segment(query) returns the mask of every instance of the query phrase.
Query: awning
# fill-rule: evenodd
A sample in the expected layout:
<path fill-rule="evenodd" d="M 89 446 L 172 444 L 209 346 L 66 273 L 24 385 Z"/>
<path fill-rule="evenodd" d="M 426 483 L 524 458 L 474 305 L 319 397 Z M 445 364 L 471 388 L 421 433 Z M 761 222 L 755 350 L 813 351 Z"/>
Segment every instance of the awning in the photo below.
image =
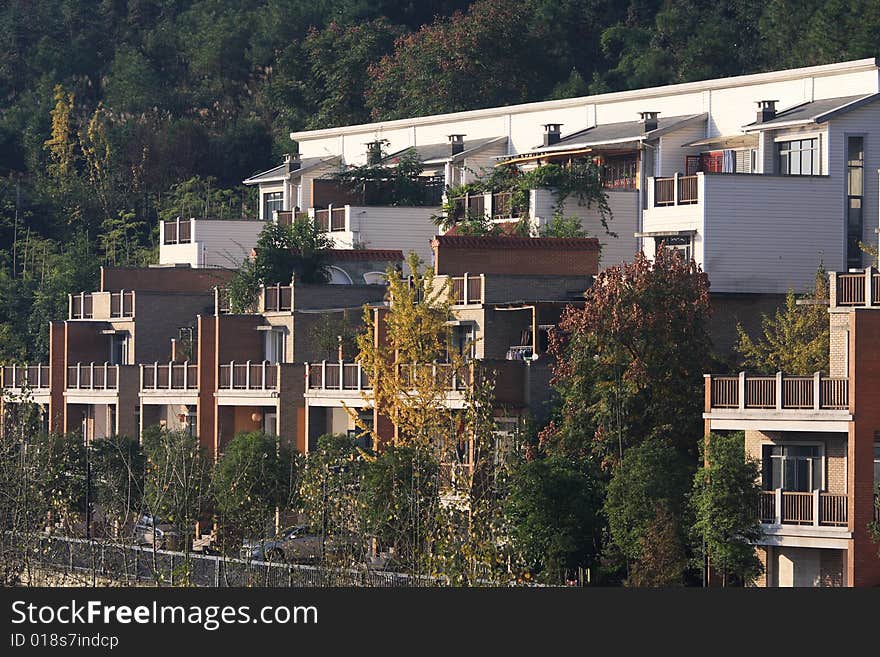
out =
<path fill-rule="evenodd" d="M 633 234 L 637 238 L 664 237 L 676 237 L 693 236 L 698 232 L 694 229 L 690 229 L 688 230 L 671 230 L 659 231 L 637 232 Z"/>
<path fill-rule="evenodd" d="M 739 134 L 737 135 L 716 136 L 698 140 L 684 144 L 682 147 L 714 146 L 720 149 L 724 149 L 750 147 L 756 147 L 758 142 L 757 135 L 751 134 Z"/>

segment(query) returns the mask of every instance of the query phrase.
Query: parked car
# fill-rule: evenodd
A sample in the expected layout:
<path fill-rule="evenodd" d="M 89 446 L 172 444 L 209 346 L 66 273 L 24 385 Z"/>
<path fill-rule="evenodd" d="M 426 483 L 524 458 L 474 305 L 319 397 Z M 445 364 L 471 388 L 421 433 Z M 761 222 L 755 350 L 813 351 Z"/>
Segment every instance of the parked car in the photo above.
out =
<path fill-rule="evenodd" d="M 318 561 L 323 555 L 342 552 L 347 548 L 352 548 L 356 544 L 354 540 L 332 536 L 328 537 L 323 536 L 317 531 L 305 525 L 296 525 L 285 528 L 274 537 L 259 539 L 248 539 L 243 542 L 240 554 L 242 559 L 275 562 L 305 563 Z"/>
<path fill-rule="evenodd" d="M 149 514 L 144 514 L 138 522 L 135 528 L 135 540 L 138 545 L 143 545 L 154 546 L 154 540 L 156 549 L 176 549 L 179 543 L 179 535 L 170 522 L 159 518 L 155 518 Z"/>

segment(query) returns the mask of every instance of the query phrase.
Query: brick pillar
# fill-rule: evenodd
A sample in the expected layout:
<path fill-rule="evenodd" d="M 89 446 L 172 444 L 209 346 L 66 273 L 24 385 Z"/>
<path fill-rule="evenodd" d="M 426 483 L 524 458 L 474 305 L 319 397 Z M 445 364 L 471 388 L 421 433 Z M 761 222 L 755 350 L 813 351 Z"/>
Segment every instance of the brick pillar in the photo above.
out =
<path fill-rule="evenodd" d="M 65 430 L 65 410 L 64 391 L 66 387 L 66 324 L 63 320 L 50 322 L 49 335 L 50 394 L 49 411 L 49 431 L 60 433 Z"/>
<path fill-rule="evenodd" d="M 200 445 L 208 451 L 211 455 L 215 454 L 216 436 L 216 405 L 214 394 L 216 387 L 217 364 L 216 355 L 216 317 L 204 316 L 199 315 L 197 325 L 198 335 L 197 370 L 198 374 L 197 423 L 197 431 Z"/>

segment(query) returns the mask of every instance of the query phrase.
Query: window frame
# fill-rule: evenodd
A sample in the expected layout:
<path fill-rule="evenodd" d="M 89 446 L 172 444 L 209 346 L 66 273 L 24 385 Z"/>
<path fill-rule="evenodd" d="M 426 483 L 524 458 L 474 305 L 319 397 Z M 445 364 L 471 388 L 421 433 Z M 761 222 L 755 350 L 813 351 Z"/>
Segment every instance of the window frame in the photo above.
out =
<path fill-rule="evenodd" d="M 774 139 L 776 166 L 777 174 L 785 176 L 814 176 L 823 175 L 822 156 L 822 139 L 820 133 L 809 133 L 811 134 L 795 135 L 790 134 Z M 803 155 L 806 151 L 812 153 L 809 161 L 811 165 L 811 171 L 806 173 L 802 171 Z M 791 170 L 791 156 L 792 152 L 797 152 L 799 156 L 798 172 L 794 173 Z M 814 147 L 807 149 L 800 147 L 796 151 L 791 148 L 792 144 L 797 143 L 801 144 L 808 141 L 815 142 Z M 787 172 L 783 166 L 783 149 L 788 148 L 785 161 L 789 164 Z"/>
<path fill-rule="evenodd" d="M 817 460 L 820 465 L 819 471 L 820 475 L 818 485 L 813 480 L 810 492 L 817 490 L 827 491 L 827 459 L 825 443 L 820 441 L 797 440 L 799 441 L 767 442 L 761 442 L 761 486 L 763 490 L 768 491 L 777 490 L 773 485 L 774 481 L 765 482 L 765 473 L 767 469 L 764 456 L 766 448 L 781 448 L 782 452 L 780 456 L 775 456 L 771 452 L 769 468 L 771 478 L 773 473 L 772 459 L 781 459 L 780 471 L 781 483 L 780 488 L 784 491 L 794 491 L 786 487 L 785 460 L 803 460 L 808 457 L 793 457 L 789 459 L 785 456 L 786 448 L 795 447 L 812 447 L 817 448 L 818 455 L 814 457 L 809 457 L 809 461 Z M 810 472 L 812 480 L 815 466 L 811 464 Z"/>
<path fill-rule="evenodd" d="M 261 208 L 264 221 L 269 221 L 273 219 L 272 211 L 274 210 L 283 211 L 283 190 L 265 191 L 261 193 Z M 271 209 L 269 203 L 273 204 Z M 277 202 L 277 207 L 273 206 Z"/>

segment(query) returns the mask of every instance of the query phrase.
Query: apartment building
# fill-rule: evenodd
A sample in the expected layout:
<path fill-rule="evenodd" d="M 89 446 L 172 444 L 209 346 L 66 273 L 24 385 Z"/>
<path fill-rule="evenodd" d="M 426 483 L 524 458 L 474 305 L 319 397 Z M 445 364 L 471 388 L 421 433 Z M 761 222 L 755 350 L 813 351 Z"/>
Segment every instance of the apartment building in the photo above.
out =
<path fill-rule="evenodd" d="M 831 274 L 829 314 L 830 340 L 830 375 L 790 376 L 778 372 L 775 376 L 720 376 L 706 375 L 704 418 L 707 432 L 744 431 L 746 453 L 760 461 L 763 494 L 758 513 L 765 534 L 756 548 L 766 568 L 759 584 L 765 586 L 880 586 L 880 545 L 872 542 L 867 525 L 880 519 L 875 502 L 880 478 L 880 404 L 876 395 L 880 385 L 880 352 L 876 339 L 880 326 L 880 274 L 871 268 L 863 271 Z"/>
<path fill-rule="evenodd" d="M 464 408 L 467 390 L 477 376 L 490 372 L 495 380 L 496 421 L 501 432 L 512 432 L 525 414 L 540 419 L 546 414 L 550 392 L 551 364 L 546 354 L 550 331 L 557 325 L 564 307 L 583 302 L 584 291 L 589 288 L 598 270 L 599 244 L 595 238 L 535 238 L 488 236 L 477 237 L 445 235 L 431 241 L 437 289 L 448 285 L 453 297 L 452 343 L 468 364 L 464 372 L 450 372 L 448 363 L 429 364 L 448 387 L 446 402 L 449 408 Z M 347 433 L 358 436 L 355 413 L 386 442 L 393 439 L 397 428 L 374 408 L 371 397 L 371 383 L 361 365 L 351 357 L 305 362 L 305 417 L 308 449 L 313 449 L 319 436 L 328 433 Z M 384 340 L 383 319 L 390 307 L 375 306 L 377 341 Z"/>

